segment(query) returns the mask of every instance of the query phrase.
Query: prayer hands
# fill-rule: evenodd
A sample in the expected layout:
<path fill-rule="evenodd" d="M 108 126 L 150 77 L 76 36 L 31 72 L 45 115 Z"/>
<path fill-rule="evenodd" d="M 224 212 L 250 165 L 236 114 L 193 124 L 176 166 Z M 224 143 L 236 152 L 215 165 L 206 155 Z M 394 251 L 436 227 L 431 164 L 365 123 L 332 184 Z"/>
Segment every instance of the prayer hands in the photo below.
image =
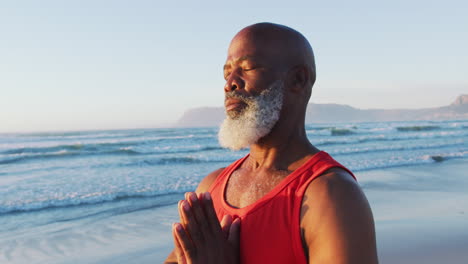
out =
<path fill-rule="evenodd" d="M 173 233 L 175 245 L 175 252 L 178 263 L 189 264 L 202 264 L 217 263 L 235 264 L 239 263 L 239 239 L 240 219 L 233 220 L 232 216 L 228 215 L 224 216 L 220 224 L 216 215 L 211 197 L 209 193 L 202 193 L 198 195 L 193 192 L 185 193 L 186 200 L 180 201 L 178 205 L 181 222 L 173 224 Z"/>

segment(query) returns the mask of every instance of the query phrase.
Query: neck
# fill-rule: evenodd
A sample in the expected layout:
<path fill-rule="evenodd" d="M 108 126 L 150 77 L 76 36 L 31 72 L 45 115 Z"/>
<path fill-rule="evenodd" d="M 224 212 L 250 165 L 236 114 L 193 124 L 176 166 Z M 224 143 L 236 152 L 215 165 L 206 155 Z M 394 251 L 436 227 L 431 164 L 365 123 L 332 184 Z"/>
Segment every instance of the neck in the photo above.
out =
<path fill-rule="evenodd" d="M 268 135 L 255 144 L 251 145 L 250 150 L 249 164 L 253 170 L 277 170 L 294 171 L 297 167 L 301 165 L 303 160 L 320 151 L 312 145 L 307 138 L 304 125 L 292 126 L 283 125 L 279 122 Z"/>

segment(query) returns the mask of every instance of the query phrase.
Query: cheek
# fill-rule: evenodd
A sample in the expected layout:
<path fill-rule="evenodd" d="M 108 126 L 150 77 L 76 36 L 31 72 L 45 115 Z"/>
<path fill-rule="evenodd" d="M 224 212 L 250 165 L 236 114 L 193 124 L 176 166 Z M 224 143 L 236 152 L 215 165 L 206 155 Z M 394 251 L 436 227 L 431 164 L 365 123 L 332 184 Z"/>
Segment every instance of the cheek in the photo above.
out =
<path fill-rule="evenodd" d="M 251 93 L 257 94 L 268 88 L 273 83 L 275 79 L 268 75 L 260 72 L 254 74 L 250 74 L 247 76 L 245 76 L 245 89 L 249 92 L 253 92 Z"/>

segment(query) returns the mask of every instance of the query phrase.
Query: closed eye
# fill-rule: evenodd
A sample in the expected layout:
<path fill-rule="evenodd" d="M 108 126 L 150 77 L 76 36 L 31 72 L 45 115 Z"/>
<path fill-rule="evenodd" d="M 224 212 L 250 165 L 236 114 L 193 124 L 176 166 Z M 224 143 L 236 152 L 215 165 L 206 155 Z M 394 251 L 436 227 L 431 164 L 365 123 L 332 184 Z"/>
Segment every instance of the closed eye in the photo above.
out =
<path fill-rule="evenodd" d="M 250 71 L 255 70 L 260 68 L 258 67 L 251 67 L 249 68 L 244 68 L 243 71 Z"/>

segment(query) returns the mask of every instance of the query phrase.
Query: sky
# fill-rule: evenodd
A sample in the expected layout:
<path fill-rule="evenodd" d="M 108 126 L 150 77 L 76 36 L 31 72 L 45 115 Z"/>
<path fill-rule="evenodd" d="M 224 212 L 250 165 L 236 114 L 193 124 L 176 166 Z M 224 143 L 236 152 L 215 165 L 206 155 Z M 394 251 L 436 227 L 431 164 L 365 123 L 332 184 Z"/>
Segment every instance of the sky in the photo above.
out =
<path fill-rule="evenodd" d="M 359 108 L 421 108 L 448 105 L 459 95 L 468 92 L 468 1 L 397 0 L 391 1 L 208 1 L 45 1 L 1 1 L 0 6 L 0 133 L 17 132 L 165 127 L 173 124 L 187 109 L 205 106 L 222 106 L 224 97 L 222 69 L 230 40 L 242 27 L 259 22 L 272 22 L 286 25 L 299 31 L 310 41 L 316 57 L 317 81 L 313 89 L 311 102 L 347 104 Z"/>

